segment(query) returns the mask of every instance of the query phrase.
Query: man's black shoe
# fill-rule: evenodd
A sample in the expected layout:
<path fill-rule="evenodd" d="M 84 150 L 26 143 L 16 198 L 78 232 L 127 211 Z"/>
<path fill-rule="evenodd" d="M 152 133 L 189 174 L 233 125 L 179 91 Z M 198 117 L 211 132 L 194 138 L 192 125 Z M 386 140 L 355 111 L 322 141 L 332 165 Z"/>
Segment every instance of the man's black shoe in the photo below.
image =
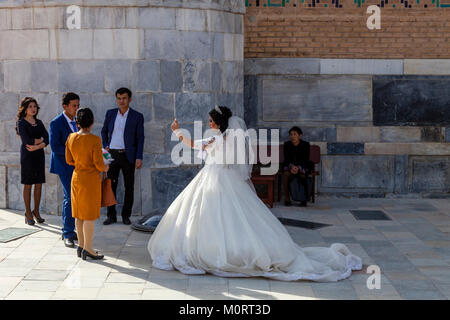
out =
<path fill-rule="evenodd" d="M 285 206 L 290 206 L 293 204 L 289 201 L 285 201 L 284 205 L 285 203 Z"/>
<path fill-rule="evenodd" d="M 307 202 L 305 201 L 301 201 L 299 205 L 301 207 L 307 207 Z"/>
<path fill-rule="evenodd" d="M 113 223 L 115 223 L 118 221 L 115 219 L 108 218 L 102 223 L 105 225 L 109 225 Z"/>
<path fill-rule="evenodd" d="M 126 217 L 123 217 L 123 224 L 128 225 L 132 224 L 131 223 L 130 219 Z"/>
<path fill-rule="evenodd" d="M 72 239 L 65 238 L 64 241 L 64 243 L 66 247 L 75 248 L 74 240 Z"/>

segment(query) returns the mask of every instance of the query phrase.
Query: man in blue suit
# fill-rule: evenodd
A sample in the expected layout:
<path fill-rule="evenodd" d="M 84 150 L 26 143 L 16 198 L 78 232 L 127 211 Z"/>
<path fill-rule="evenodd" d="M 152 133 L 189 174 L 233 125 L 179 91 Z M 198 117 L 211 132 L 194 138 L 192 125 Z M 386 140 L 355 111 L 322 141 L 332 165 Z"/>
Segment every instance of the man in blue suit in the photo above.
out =
<path fill-rule="evenodd" d="M 144 119 L 142 114 L 129 107 L 131 101 L 132 93 L 128 88 L 121 88 L 116 91 L 116 101 L 118 108 L 108 110 L 106 114 L 104 124 L 101 132 L 103 147 L 111 153 L 113 160 L 109 167 L 108 176 L 112 182 L 112 187 L 115 197 L 117 188 L 120 170 L 122 170 L 124 181 L 125 190 L 124 203 L 121 214 L 123 223 L 127 225 L 131 224 L 130 218 L 134 199 L 134 181 L 135 169 L 140 169 L 142 165 L 144 141 Z M 107 210 L 107 218 L 103 223 L 106 225 L 117 222 L 117 215 L 115 206 L 110 206 Z"/>
<path fill-rule="evenodd" d="M 63 228 L 62 228 L 64 243 L 67 247 L 75 247 L 74 240 L 78 240 L 75 231 L 75 220 L 72 216 L 71 201 L 71 181 L 74 168 L 66 163 L 65 152 L 65 146 L 68 136 L 73 132 L 78 132 L 75 120 L 75 116 L 80 104 L 80 99 L 78 95 L 72 92 L 70 92 L 63 95 L 62 103 L 64 111 L 50 122 L 49 142 L 52 149 L 50 167 L 50 172 L 58 175 L 62 185 L 64 193 L 64 199 L 62 209 L 62 218 Z"/>

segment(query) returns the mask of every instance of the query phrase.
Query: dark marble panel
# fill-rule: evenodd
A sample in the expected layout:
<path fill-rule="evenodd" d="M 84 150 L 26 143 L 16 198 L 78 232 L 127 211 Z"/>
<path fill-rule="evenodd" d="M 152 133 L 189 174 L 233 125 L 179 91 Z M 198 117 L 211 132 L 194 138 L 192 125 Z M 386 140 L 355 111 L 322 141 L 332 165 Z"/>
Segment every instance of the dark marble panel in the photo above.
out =
<path fill-rule="evenodd" d="M 344 154 L 364 154 L 364 144 L 362 143 L 328 143 L 327 146 L 327 154 L 333 155 Z"/>
<path fill-rule="evenodd" d="M 438 80 L 436 81 L 444 80 L 448 80 L 450 76 L 442 75 L 374 75 L 373 78 L 375 80 L 408 80 L 412 79 L 427 80 Z"/>
<path fill-rule="evenodd" d="M 435 191 L 440 192 L 450 192 L 450 157 L 412 157 L 410 160 L 410 191 L 413 192 Z"/>
<path fill-rule="evenodd" d="M 373 119 L 374 125 L 383 126 L 389 125 L 392 126 L 425 126 L 450 125 L 450 76 L 373 76 Z"/>
<path fill-rule="evenodd" d="M 321 157 L 319 193 L 325 193 L 329 192 L 336 194 L 340 193 L 344 196 L 349 195 L 357 193 L 364 194 L 389 192 L 393 192 L 394 184 L 394 157 L 390 156 L 332 155 L 334 156 L 327 155 Z"/>
<path fill-rule="evenodd" d="M 421 128 L 421 141 L 426 142 L 444 142 L 444 137 L 443 130 L 439 127 L 425 127 Z"/>
<path fill-rule="evenodd" d="M 399 155 L 395 156 L 395 165 L 394 188 L 394 192 L 396 193 L 403 194 L 407 193 L 408 173 L 408 155 Z"/>
<path fill-rule="evenodd" d="M 244 119 L 248 127 L 252 128 L 257 126 L 258 112 L 258 95 L 257 80 L 257 76 L 245 75 L 244 78 Z"/>
<path fill-rule="evenodd" d="M 196 167 L 192 167 L 188 168 L 180 167 L 181 168 L 169 169 L 153 170 L 151 174 L 152 184 L 153 208 L 167 208 L 190 182 L 200 170 Z"/>

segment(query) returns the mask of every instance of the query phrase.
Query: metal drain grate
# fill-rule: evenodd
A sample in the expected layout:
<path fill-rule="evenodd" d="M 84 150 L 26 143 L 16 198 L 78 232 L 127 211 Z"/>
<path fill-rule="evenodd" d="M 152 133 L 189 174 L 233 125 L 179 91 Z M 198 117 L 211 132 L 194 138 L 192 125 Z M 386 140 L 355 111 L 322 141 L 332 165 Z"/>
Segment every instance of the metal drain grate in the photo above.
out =
<path fill-rule="evenodd" d="M 290 219 L 286 218 L 278 218 L 282 224 L 297 227 L 314 230 L 317 229 L 329 226 L 331 226 L 332 225 L 306 221 Z"/>
<path fill-rule="evenodd" d="M 350 210 L 350 211 L 357 220 L 391 220 L 383 211 L 379 210 Z"/>
<path fill-rule="evenodd" d="M 10 227 L 5 229 L 0 230 L 0 243 L 3 243 L 15 240 L 28 235 L 41 231 L 41 229 L 37 229 L 19 228 Z"/>

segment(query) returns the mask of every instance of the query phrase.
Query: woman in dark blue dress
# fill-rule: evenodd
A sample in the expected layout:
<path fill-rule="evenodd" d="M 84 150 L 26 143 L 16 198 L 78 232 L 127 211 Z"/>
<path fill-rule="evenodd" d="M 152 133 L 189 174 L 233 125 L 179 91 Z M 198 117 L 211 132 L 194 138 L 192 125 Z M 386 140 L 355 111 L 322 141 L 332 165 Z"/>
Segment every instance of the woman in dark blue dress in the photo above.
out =
<path fill-rule="evenodd" d="M 17 125 L 16 130 L 22 141 L 20 153 L 21 163 L 21 183 L 24 184 L 23 195 L 26 210 L 25 215 L 25 223 L 31 225 L 35 224 L 33 217 L 34 215 L 38 223 L 43 223 L 45 220 L 41 218 L 39 210 L 42 188 L 42 184 L 45 183 L 45 159 L 44 148 L 48 145 L 49 141 L 48 133 L 41 120 L 36 119 L 40 108 L 36 100 L 31 97 L 25 97 L 21 102 L 17 116 Z M 31 201 L 32 185 L 35 185 L 34 192 L 34 210 L 31 212 Z"/>

